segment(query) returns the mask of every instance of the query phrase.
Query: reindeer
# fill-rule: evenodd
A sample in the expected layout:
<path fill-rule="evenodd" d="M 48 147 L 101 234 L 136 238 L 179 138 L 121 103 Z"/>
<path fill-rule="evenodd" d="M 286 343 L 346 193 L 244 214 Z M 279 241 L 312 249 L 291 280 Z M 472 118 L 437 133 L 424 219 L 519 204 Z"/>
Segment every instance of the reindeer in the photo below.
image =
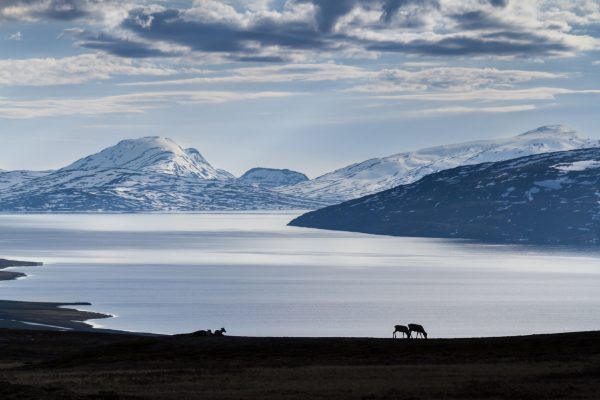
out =
<path fill-rule="evenodd" d="M 402 333 L 402 338 L 406 338 L 405 337 L 409 339 L 411 338 L 411 333 L 408 327 L 403 325 L 395 325 L 394 327 L 395 329 L 393 333 L 393 338 L 394 338 L 398 337 L 395 335 L 399 332 Z"/>
<path fill-rule="evenodd" d="M 193 333 L 192 335 L 196 337 L 208 337 L 213 335 L 212 331 L 209 329 L 207 330 L 200 330 Z"/>
<path fill-rule="evenodd" d="M 422 338 L 427 339 L 427 333 L 424 329 L 423 326 L 416 324 L 410 324 L 408 325 L 409 331 L 409 338 L 412 333 L 412 332 L 416 332 L 415 338 L 419 338 L 418 337 L 420 334 Z"/>
<path fill-rule="evenodd" d="M 219 330 L 215 330 L 212 335 L 213 336 L 224 336 L 224 333 L 226 333 L 226 331 L 224 327 L 223 327 Z"/>

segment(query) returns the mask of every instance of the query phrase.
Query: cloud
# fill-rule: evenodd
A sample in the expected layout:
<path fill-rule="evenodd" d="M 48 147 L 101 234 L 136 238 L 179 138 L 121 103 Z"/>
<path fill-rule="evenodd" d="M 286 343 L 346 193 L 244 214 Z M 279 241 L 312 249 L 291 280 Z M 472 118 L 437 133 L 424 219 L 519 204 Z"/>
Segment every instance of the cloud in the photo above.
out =
<path fill-rule="evenodd" d="M 439 0 L 389 0 L 384 2 L 382 10 L 381 20 L 387 23 L 393 22 L 393 20 L 402 9 L 411 6 L 415 7 L 420 13 L 425 13 L 427 8 L 434 8 L 438 9 L 440 6 Z M 418 19 L 418 14 L 412 13 L 411 14 L 413 18 L 417 17 Z M 409 24 L 409 26 L 419 26 L 414 24 Z"/>
<path fill-rule="evenodd" d="M 524 57 L 573 56 L 582 52 L 600 49 L 600 3 L 595 0 L 566 1 L 562 0 L 337 0 L 288 0 L 284 2 L 263 0 L 200 0 L 185 2 L 130 0 L 6 0 L 0 3 L 0 19 L 77 21 L 85 25 L 74 37 L 76 45 L 128 58 L 175 57 L 190 54 L 219 54 L 224 61 L 277 63 L 296 59 L 301 52 L 305 58 L 317 58 L 323 55 L 343 57 L 351 53 L 373 58 L 383 53 L 398 53 L 433 57 Z"/>
<path fill-rule="evenodd" d="M 324 63 L 312 64 L 299 64 L 267 65 L 266 66 L 237 68 L 215 72 L 204 72 L 201 77 L 125 83 L 121 86 L 172 86 L 244 84 L 272 84 L 294 82 L 339 82 L 347 87 L 343 92 L 374 96 L 386 96 L 390 99 L 402 98 L 431 99 L 476 98 L 505 96 L 509 93 L 517 97 L 539 97 L 548 98 L 561 91 L 553 87 L 551 92 L 546 88 L 536 90 L 516 88 L 521 84 L 538 80 L 552 80 L 568 78 L 568 74 L 540 71 L 488 68 L 438 67 L 411 69 L 387 68 L 377 70 L 354 66 L 342 65 L 335 63 Z"/>
<path fill-rule="evenodd" d="M 536 88 L 518 89 L 488 89 L 459 92 L 438 92 L 415 94 L 381 95 L 375 95 L 374 98 L 385 100 L 420 101 L 438 101 L 449 102 L 472 101 L 481 101 L 486 102 L 499 101 L 538 100 L 551 100 L 555 99 L 557 95 L 578 94 L 600 94 L 600 89 L 578 90 L 564 88 L 546 87 L 534 87 Z"/>
<path fill-rule="evenodd" d="M 223 71 L 217 76 L 213 73 L 207 76 L 191 78 L 127 83 L 121 85 L 126 86 L 153 86 L 176 85 L 219 84 L 244 83 L 273 83 L 296 82 L 341 81 L 358 79 L 362 80 L 376 78 L 379 73 L 364 68 L 333 63 L 297 64 L 292 63 L 279 65 L 270 65 L 258 67 L 248 67 L 231 69 Z"/>
<path fill-rule="evenodd" d="M 301 93 L 279 92 L 242 92 L 220 91 L 168 91 L 166 92 L 146 92 L 91 98 L 17 100 L 4 98 L 0 98 L 0 118 L 11 119 L 26 119 L 75 115 L 92 116 L 119 113 L 142 113 L 149 110 L 170 105 L 216 104 L 234 101 L 245 101 L 261 99 L 277 98 L 301 95 Z"/>
<path fill-rule="evenodd" d="M 182 53 L 157 49 L 156 44 L 177 46 L 182 52 L 223 53 L 231 60 L 255 62 L 282 62 L 294 52 L 340 54 L 356 48 L 374 54 L 389 52 L 445 57 L 488 56 L 498 57 L 565 56 L 600 48 L 599 32 L 581 27 L 592 26 L 600 22 L 600 8 L 592 2 L 579 7 L 555 0 L 513 2 L 492 0 L 288 0 L 282 9 L 275 8 L 268 2 L 253 2 L 245 6 L 243 1 L 230 2 L 211 0 L 201 0 L 186 8 L 151 6 L 125 7 L 117 29 L 109 33 L 88 34 L 78 42 L 81 46 L 105 51 L 123 57 L 136 57 L 174 56 Z"/>
<path fill-rule="evenodd" d="M 21 32 L 17 32 L 9 36 L 9 40 L 15 41 L 19 41 L 22 40 L 22 36 Z"/>
<path fill-rule="evenodd" d="M 0 59 L 0 86 L 46 86 L 76 84 L 96 80 L 105 80 L 117 75 L 130 75 L 165 76 L 177 73 L 174 69 L 162 67 L 152 64 L 123 59 L 102 54 L 85 54 L 81 55 L 61 58 Z"/>
<path fill-rule="evenodd" d="M 99 0 L 3 0 L 0 4 L 0 18 L 6 19 L 25 20 L 50 19 L 69 21 L 84 17 L 89 14 L 91 6 L 102 2 Z"/>
<path fill-rule="evenodd" d="M 572 48 L 564 43 L 548 41 L 548 39 L 535 34 L 524 33 L 519 35 L 521 40 L 514 40 L 506 38 L 506 33 L 498 33 L 494 35 L 484 35 L 480 37 L 472 37 L 460 35 L 432 40 L 420 39 L 408 42 L 389 41 L 385 42 L 376 42 L 368 44 L 367 48 L 374 51 L 387 52 L 395 52 L 435 56 L 464 56 L 485 55 L 489 56 L 542 55 L 558 55 L 568 53 Z"/>
<path fill-rule="evenodd" d="M 535 104 L 523 104 L 521 105 L 502 106 L 486 107 L 467 107 L 463 106 L 453 107 L 445 107 L 426 109 L 420 110 L 419 113 L 426 114 L 456 114 L 479 113 L 508 113 L 528 111 L 534 110 L 538 108 Z"/>
<path fill-rule="evenodd" d="M 128 38 L 122 38 L 108 34 L 102 33 L 95 34 L 82 30 L 77 30 L 70 33 L 71 36 L 77 39 L 76 45 L 85 48 L 104 51 L 115 56 L 126 58 L 141 58 L 164 57 L 180 56 L 181 52 L 174 49 L 162 49 L 157 47 L 155 43 L 151 43 L 138 40 L 132 40 Z"/>
<path fill-rule="evenodd" d="M 508 88 L 520 83 L 543 79 L 554 79 L 565 78 L 569 75 L 551 72 L 523 70 L 489 68 L 447 67 L 435 67 L 415 70 L 397 69 L 385 69 L 378 72 L 375 80 L 366 84 L 353 87 L 347 91 L 367 93 L 387 93 L 426 92 L 445 92 L 470 91 L 491 88 Z"/>
<path fill-rule="evenodd" d="M 321 49 L 327 47 L 327 43 L 317 35 L 313 28 L 304 21 L 293 21 L 282 17 L 276 18 L 263 17 L 245 21 L 243 17 L 233 14 L 241 19 L 235 23 L 229 21 L 225 22 L 213 19 L 205 20 L 206 15 L 200 14 L 200 19 L 191 19 L 199 14 L 199 10 L 188 13 L 179 10 L 169 9 L 163 11 L 148 13 L 143 9 L 137 9 L 131 11 L 128 17 L 122 23 L 122 27 L 128 29 L 144 39 L 164 41 L 186 46 L 195 51 L 258 54 L 255 44 L 262 46 L 278 46 L 296 49 Z"/>

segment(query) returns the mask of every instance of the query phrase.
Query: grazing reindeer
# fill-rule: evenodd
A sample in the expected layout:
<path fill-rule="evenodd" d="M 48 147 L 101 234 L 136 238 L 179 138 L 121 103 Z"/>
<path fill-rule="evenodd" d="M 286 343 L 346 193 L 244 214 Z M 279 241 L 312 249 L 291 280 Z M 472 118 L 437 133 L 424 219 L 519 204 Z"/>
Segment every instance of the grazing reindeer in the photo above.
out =
<path fill-rule="evenodd" d="M 409 336 L 410 336 L 412 332 L 416 332 L 415 338 L 419 338 L 418 337 L 420 334 L 422 338 L 427 339 L 427 333 L 424 329 L 423 326 L 416 324 L 409 324 L 408 326 L 410 333 L 409 331 Z"/>
<path fill-rule="evenodd" d="M 213 335 L 212 331 L 209 329 L 207 330 L 200 330 L 193 333 L 193 336 L 200 337 L 208 337 Z"/>
<path fill-rule="evenodd" d="M 219 330 L 214 331 L 212 335 L 215 336 L 224 336 L 224 333 L 226 333 L 226 331 L 224 327 L 223 327 Z"/>
<path fill-rule="evenodd" d="M 403 325 L 395 325 L 395 329 L 393 333 L 393 338 L 396 338 L 396 334 L 399 332 L 402 333 L 402 338 L 406 338 L 405 337 L 409 339 L 411 338 L 411 333 L 408 327 Z"/>

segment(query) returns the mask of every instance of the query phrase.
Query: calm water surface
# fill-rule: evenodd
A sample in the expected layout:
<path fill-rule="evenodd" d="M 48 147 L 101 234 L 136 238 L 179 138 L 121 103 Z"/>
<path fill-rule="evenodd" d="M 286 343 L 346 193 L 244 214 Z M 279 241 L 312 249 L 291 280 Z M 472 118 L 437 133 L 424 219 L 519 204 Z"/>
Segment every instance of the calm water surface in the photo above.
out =
<path fill-rule="evenodd" d="M 117 315 L 110 319 L 96 321 L 98 325 L 109 328 L 167 333 L 179 333 L 224 326 L 233 335 L 315 336 L 363 336 L 390 337 L 394 323 L 418 322 L 424 325 L 432 337 L 488 336 L 600 329 L 600 253 L 587 250 L 483 245 L 441 240 L 384 237 L 286 227 L 286 223 L 297 214 L 249 213 L 222 214 L 128 215 L 0 215 L 0 257 L 44 261 L 45 267 L 13 269 L 28 272 L 29 278 L 0 283 L 0 299 L 39 301 L 88 301 L 94 304 L 86 309 Z"/>

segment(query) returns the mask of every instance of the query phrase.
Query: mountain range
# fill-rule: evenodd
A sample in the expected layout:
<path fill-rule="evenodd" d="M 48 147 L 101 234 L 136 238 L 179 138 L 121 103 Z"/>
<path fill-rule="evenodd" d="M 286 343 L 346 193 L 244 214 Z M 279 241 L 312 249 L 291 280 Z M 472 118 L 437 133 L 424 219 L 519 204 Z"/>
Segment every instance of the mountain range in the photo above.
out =
<path fill-rule="evenodd" d="M 301 173 L 284 169 L 253 168 L 238 178 L 226 171 L 215 168 L 195 149 L 184 149 L 170 139 L 157 137 L 124 140 L 113 146 L 54 171 L 0 171 L 0 212 L 164 212 L 179 211 L 316 209 L 416 181 L 429 174 L 463 165 L 500 161 L 530 155 L 600 146 L 599 142 L 587 138 L 568 128 L 558 125 L 542 127 L 511 138 L 471 142 L 433 147 L 417 151 L 400 153 L 389 157 L 372 159 L 346 167 L 311 180 Z"/>
<path fill-rule="evenodd" d="M 331 204 L 335 204 L 392 188 L 400 185 L 412 183 L 429 174 L 458 166 L 506 160 L 529 155 L 593 147 L 600 146 L 600 142 L 585 137 L 573 130 L 560 125 L 541 127 L 514 137 L 492 140 L 484 140 L 432 147 L 416 151 L 400 153 L 388 157 L 371 159 L 345 167 L 321 176 L 312 180 L 293 185 L 277 188 L 278 192 L 293 196 L 317 200 Z"/>
<path fill-rule="evenodd" d="M 462 238 L 496 243 L 567 244 L 600 244 L 600 147 L 527 156 L 512 160 L 457 167 L 428 175 L 416 182 L 305 214 L 289 223 L 294 226 L 402 236 L 453 238 Z"/>
<path fill-rule="evenodd" d="M 184 149 L 169 139 L 158 137 L 147 137 L 133 140 L 125 140 L 96 154 L 81 159 L 59 170 L 40 172 L 18 171 L 0 173 L 0 211 L 5 212 L 157 212 L 180 211 L 314 209 L 324 205 L 317 200 L 304 199 L 272 191 L 265 187 L 246 183 L 226 171 L 214 168 L 196 149 Z M 282 180 L 283 183 L 295 182 Z"/>

